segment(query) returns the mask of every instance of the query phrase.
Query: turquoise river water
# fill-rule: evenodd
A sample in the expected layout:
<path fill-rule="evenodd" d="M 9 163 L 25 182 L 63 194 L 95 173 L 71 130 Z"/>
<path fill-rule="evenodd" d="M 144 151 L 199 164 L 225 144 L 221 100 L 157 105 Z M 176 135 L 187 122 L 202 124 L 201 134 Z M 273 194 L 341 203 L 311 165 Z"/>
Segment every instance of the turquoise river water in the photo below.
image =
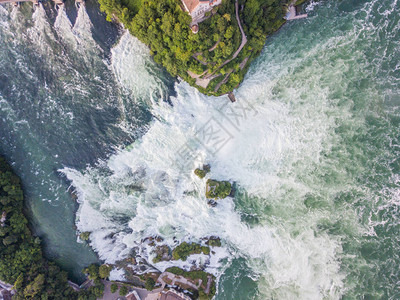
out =
<path fill-rule="evenodd" d="M 22 178 L 33 229 L 43 239 L 46 255 L 67 270 L 75 280 L 81 280 L 80 269 L 99 259 L 112 263 L 135 253 L 142 258 L 151 259 L 153 254 L 148 244 L 141 242 L 145 237 L 159 235 L 170 247 L 182 241 L 200 241 L 204 236 L 218 235 L 224 245 L 209 257 L 198 255 L 178 265 L 188 269 L 192 264 L 201 265 L 219 278 L 216 299 L 400 299 L 400 163 L 400 2 L 396 0 L 325 0 L 305 5 L 310 18 L 288 23 L 268 40 L 260 57 L 253 62 L 244 81 L 235 92 L 237 102 L 231 105 L 226 97 L 217 98 L 204 96 L 184 82 L 172 78 L 152 61 L 147 48 L 123 30 L 105 21 L 94 1 L 78 8 L 67 1 L 65 9 L 56 9 L 47 2 L 34 9 L 27 2 L 19 8 L 0 6 L 0 154 L 5 156 Z M 211 178 L 235 182 L 236 197 L 220 200 L 215 208 L 209 207 L 205 198 L 204 183 L 192 171 L 203 163 L 211 164 Z M 91 231 L 90 246 L 79 241 L 77 233 Z M 121 269 L 112 272 L 113 279 L 123 279 Z M 161 271 L 172 264 L 161 262 L 154 266 Z"/>

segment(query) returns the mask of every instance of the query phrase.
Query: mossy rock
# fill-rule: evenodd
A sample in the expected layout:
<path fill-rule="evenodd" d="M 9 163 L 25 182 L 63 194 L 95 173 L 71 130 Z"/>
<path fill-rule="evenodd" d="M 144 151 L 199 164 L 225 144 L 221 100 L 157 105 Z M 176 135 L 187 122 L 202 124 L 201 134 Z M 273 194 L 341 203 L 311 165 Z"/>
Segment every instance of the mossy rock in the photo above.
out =
<path fill-rule="evenodd" d="M 216 237 L 210 237 L 206 243 L 208 246 L 213 247 L 221 247 L 221 242 L 220 238 Z"/>
<path fill-rule="evenodd" d="M 210 253 L 210 248 L 207 246 L 202 246 L 201 249 L 202 247 L 202 251 L 205 255 L 209 255 Z"/>
<path fill-rule="evenodd" d="M 79 236 L 82 241 L 88 241 L 90 238 L 90 234 L 92 233 L 87 231 L 85 232 L 80 233 L 80 234 Z"/>
<path fill-rule="evenodd" d="M 210 172 L 210 166 L 208 165 L 203 165 L 203 168 L 201 169 L 199 168 L 195 169 L 194 173 L 200 178 L 203 179 L 206 175 L 206 174 Z"/>
<path fill-rule="evenodd" d="M 221 199 L 225 198 L 230 195 L 232 190 L 232 186 L 230 182 L 226 181 L 220 181 L 209 179 L 208 178 L 206 185 L 206 197 L 210 199 Z"/>

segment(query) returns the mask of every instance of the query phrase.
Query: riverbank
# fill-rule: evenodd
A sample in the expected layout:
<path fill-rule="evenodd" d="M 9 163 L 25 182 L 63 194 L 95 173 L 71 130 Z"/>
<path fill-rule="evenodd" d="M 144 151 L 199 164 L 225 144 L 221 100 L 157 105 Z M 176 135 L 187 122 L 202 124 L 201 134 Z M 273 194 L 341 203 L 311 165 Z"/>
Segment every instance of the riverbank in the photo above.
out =
<path fill-rule="evenodd" d="M 213 298 L 216 292 L 216 279 L 213 275 L 200 270 L 186 271 L 177 267 L 173 267 L 169 268 L 163 272 L 150 272 L 139 275 L 130 275 L 129 277 L 135 281 L 112 281 L 103 278 L 109 276 L 112 266 L 107 265 L 108 270 L 104 273 L 105 268 L 92 265 L 85 270 L 88 280 L 80 286 L 77 286 L 71 282 L 68 284 L 78 293 L 84 293 L 89 290 L 97 289 L 96 297 L 100 300 L 132 299 L 145 300 L 150 300 L 165 299 L 162 297 L 170 292 L 174 294 L 176 299 L 186 299 L 191 300 L 202 299 L 204 300 Z"/>
<path fill-rule="evenodd" d="M 24 194 L 21 187 L 20 180 L 14 173 L 3 157 L 0 156 L 0 212 L 4 215 L 0 229 L 0 279 L 4 282 L 3 287 L 17 298 L 22 299 L 47 297 L 50 295 L 56 299 L 77 299 L 78 295 L 70 286 L 67 279 L 67 274 L 53 263 L 45 259 L 42 254 L 40 238 L 33 236 L 27 226 L 28 222 L 24 214 Z M 88 296 L 92 294 L 92 291 L 88 290 L 83 293 Z"/>

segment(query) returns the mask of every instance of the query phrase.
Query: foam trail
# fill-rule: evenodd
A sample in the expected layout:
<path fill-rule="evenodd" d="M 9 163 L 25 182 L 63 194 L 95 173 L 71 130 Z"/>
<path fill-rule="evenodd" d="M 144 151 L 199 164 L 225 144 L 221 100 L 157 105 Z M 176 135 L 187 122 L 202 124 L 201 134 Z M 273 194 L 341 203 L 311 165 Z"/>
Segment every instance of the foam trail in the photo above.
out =
<path fill-rule="evenodd" d="M 78 14 L 74 25 L 72 31 L 80 46 L 81 46 L 80 50 L 83 51 L 92 50 L 96 49 L 97 51 L 101 50 L 94 40 L 92 35 L 92 31 L 93 25 L 86 11 L 85 5 L 80 5 L 78 10 Z"/>
<path fill-rule="evenodd" d="M 74 35 L 72 31 L 72 25 L 66 13 L 64 5 L 62 5 L 58 10 L 58 14 L 55 21 L 54 26 L 58 34 L 65 42 L 72 49 L 76 50 L 77 46 L 77 42 Z"/>
<path fill-rule="evenodd" d="M 9 13 L 7 9 L 3 6 L 0 6 L 0 26 L 6 29 L 9 27 L 8 18 L 9 17 Z"/>
<path fill-rule="evenodd" d="M 53 30 L 48 21 L 45 10 L 42 4 L 40 2 L 35 8 L 32 18 L 34 22 L 34 26 L 28 29 L 28 36 L 32 42 L 40 52 L 42 55 L 46 55 L 50 57 L 55 54 L 51 46 L 52 45 L 57 43 L 56 39 L 54 35 Z"/>

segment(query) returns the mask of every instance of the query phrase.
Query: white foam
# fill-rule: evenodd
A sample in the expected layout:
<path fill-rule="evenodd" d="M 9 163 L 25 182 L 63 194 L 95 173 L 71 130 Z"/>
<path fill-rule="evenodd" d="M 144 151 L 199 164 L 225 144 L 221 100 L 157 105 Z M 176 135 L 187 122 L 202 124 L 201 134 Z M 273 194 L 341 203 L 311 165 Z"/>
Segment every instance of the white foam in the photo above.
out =
<path fill-rule="evenodd" d="M 9 27 L 9 21 L 8 23 L 9 13 L 8 11 L 5 7 L 1 6 L 0 6 L 0 26 L 4 28 L 4 29 L 8 29 Z"/>
<path fill-rule="evenodd" d="M 163 98 L 163 84 L 157 73 L 161 73 L 161 70 L 150 57 L 149 49 L 136 38 L 130 35 L 128 31 L 125 31 L 118 43 L 112 50 L 112 56 L 111 67 L 117 79 L 121 84 L 121 86 L 128 90 L 132 100 L 135 101 L 144 101 L 149 105 L 151 105 L 159 100 L 158 97 Z"/>
<path fill-rule="evenodd" d="M 123 269 L 119 269 L 113 268 L 115 269 L 112 269 L 109 276 L 109 280 L 114 281 L 125 281 L 125 271 Z"/>
<path fill-rule="evenodd" d="M 254 271 L 264 275 L 265 280 L 270 280 L 275 288 L 287 285 L 304 285 L 300 293 L 306 296 L 316 296 L 329 290 L 332 285 L 340 287 L 342 277 L 338 272 L 338 265 L 334 254 L 341 249 L 337 241 L 333 241 L 327 236 L 316 237 L 306 225 L 303 234 L 294 239 L 284 228 L 272 228 L 261 224 L 251 228 L 241 221 L 240 215 L 235 211 L 233 199 L 228 198 L 219 202 L 216 208 L 211 208 L 205 203 L 204 182 L 192 175 L 193 169 L 203 162 L 211 163 L 212 169 L 210 176 L 217 179 L 228 179 L 236 182 L 251 194 L 266 197 L 279 192 L 283 185 L 290 185 L 305 193 L 303 185 L 292 178 L 281 178 L 280 173 L 290 166 L 293 159 L 298 159 L 292 152 L 299 151 L 310 160 L 316 161 L 329 124 L 324 116 L 317 117 L 321 112 L 314 109 L 314 115 L 299 119 L 308 107 L 294 116 L 289 114 L 287 104 L 264 99 L 252 89 L 253 108 L 247 120 L 243 120 L 238 129 L 224 119 L 224 125 L 232 138 L 216 155 L 210 155 L 201 144 L 195 141 L 196 131 L 211 120 L 223 120 L 219 110 L 222 100 L 207 98 L 185 83 L 181 83 L 176 86 L 178 96 L 173 99 L 173 108 L 165 103 L 156 103 L 152 110 L 156 118 L 145 136 L 125 150 L 111 157 L 105 166 L 88 170 L 83 174 L 69 170 L 63 171 L 79 191 L 81 205 L 78 215 L 77 227 L 83 231 L 93 231 L 95 238 L 92 243 L 101 258 L 111 262 L 126 256 L 130 249 L 139 246 L 142 239 L 148 236 L 161 235 L 169 245 L 174 246 L 173 239 L 199 241 L 203 236 L 218 235 L 228 245 L 218 256 L 206 262 L 207 270 L 217 273 L 221 270 L 220 259 L 237 255 L 247 257 Z M 183 171 L 175 161 L 179 159 L 179 152 L 185 143 L 189 143 L 199 155 L 199 159 L 191 161 Z M 129 229 L 121 233 L 119 227 L 125 225 L 111 220 L 117 215 L 123 215 L 130 218 Z M 112 241 L 105 239 L 110 231 L 119 232 Z M 173 264 L 161 262 L 156 266 L 163 269 Z M 198 257 L 195 264 L 205 264 L 204 258 Z M 180 266 L 189 269 L 188 263 L 178 262 Z M 239 102 L 231 106 L 237 108 L 243 103 Z M 106 169 L 110 171 L 108 175 L 102 176 Z"/>

